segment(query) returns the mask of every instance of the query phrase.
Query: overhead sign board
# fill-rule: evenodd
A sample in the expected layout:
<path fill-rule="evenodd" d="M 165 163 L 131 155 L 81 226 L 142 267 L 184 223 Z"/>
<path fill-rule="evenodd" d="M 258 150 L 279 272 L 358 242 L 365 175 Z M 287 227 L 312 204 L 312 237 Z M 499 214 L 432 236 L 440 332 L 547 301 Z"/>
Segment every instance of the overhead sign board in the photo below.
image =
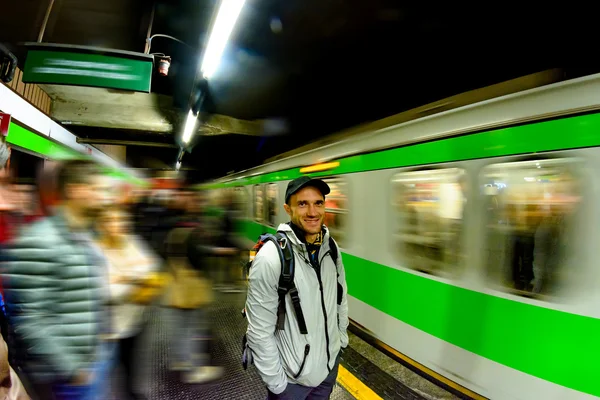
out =
<path fill-rule="evenodd" d="M 150 92 L 153 63 L 153 57 L 147 54 L 94 48 L 89 47 L 47 44 L 27 44 L 28 49 L 23 72 L 23 82 L 97 87 L 144 92 Z"/>

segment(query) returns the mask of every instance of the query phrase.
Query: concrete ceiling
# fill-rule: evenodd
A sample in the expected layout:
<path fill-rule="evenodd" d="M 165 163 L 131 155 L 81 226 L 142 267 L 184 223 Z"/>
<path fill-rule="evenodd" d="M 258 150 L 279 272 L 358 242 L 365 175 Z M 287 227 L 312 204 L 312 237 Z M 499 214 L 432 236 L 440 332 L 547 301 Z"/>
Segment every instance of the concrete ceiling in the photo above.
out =
<path fill-rule="evenodd" d="M 117 91 L 108 89 L 46 84 L 40 86 L 48 93 L 53 100 L 51 114 L 53 119 L 63 124 L 104 128 L 109 129 L 119 129 L 136 130 L 159 135 L 172 134 L 177 126 L 181 126 L 182 112 L 173 107 L 173 98 L 162 94 Z M 198 134 L 205 135 L 240 134 L 244 135 L 259 136 L 264 132 L 264 120 L 249 121 L 237 119 L 229 116 L 217 114 L 207 114 L 201 117 L 204 122 L 198 129 Z"/>

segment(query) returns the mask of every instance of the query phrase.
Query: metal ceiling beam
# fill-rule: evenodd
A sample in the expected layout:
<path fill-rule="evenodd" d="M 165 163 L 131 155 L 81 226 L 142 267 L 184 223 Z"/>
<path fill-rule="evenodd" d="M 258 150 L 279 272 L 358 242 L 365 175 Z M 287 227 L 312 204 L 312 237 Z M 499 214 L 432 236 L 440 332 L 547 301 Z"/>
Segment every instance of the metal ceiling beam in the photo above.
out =
<path fill-rule="evenodd" d="M 175 144 L 155 142 L 137 141 L 118 140 L 108 139 L 101 139 L 79 138 L 79 136 L 76 140 L 78 143 L 91 144 L 121 145 L 122 146 L 132 146 L 155 147 L 160 147 L 175 148 L 179 147 Z"/>

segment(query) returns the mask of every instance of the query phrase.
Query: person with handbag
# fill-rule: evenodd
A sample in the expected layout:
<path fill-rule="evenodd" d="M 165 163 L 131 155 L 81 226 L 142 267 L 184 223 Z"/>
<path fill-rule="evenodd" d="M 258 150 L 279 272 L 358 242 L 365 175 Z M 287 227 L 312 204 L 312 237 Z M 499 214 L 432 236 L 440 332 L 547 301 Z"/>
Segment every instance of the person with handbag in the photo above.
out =
<path fill-rule="evenodd" d="M 104 210 L 98 221 L 97 230 L 99 234 L 98 243 L 109 263 L 108 270 L 111 300 L 112 331 L 109 338 L 118 344 L 118 357 L 124 373 L 126 395 L 132 399 L 140 399 L 145 398 L 135 384 L 136 373 L 141 365 L 135 364 L 133 360 L 139 360 L 140 341 L 145 325 L 145 315 L 148 309 L 147 304 L 160 293 L 160 282 L 156 285 L 152 285 L 158 270 L 159 260 L 145 243 L 130 232 L 129 216 L 126 211 L 121 208 L 114 207 Z"/>
<path fill-rule="evenodd" d="M 171 333 L 170 338 L 173 343 L 174 354 L 172 356 L 171 370 L 184 372 L 183 380 L 187 383 L 204 383 L 219 378 L 223 372 L 222 368 L 210 365 L 209 343 L 210 335 L 208 316 L 208 307 L 213 300 L 213 293 L 210 280 L 206 276 L 204 272 L 195 268 L 190 261 L 189 254 L 189 247 L 190 234 L 194 231 L 194 227 L 176 227 L 169 232 L 165 245 L 167 260 L 167 266 L 173 277 L 165 295 L 165 304 L 169 309 Z"/>

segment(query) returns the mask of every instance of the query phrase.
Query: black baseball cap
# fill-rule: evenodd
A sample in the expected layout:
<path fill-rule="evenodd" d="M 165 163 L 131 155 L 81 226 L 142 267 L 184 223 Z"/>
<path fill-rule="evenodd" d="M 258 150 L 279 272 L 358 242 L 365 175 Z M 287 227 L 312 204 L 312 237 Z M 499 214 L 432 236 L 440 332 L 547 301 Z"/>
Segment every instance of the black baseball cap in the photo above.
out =
<path fill-rule="evenodd" d="M 314 178 L 307 176 L 303 176 L 293 180 L 288 184 L 285 196 L 285 201 L 287 205 L 290 197 L 297 192 L 303 188 L 308 187 L 315 187 L 325 196 L 330 193 L 330 188 L 327 183 L 320 179 Z"/>

